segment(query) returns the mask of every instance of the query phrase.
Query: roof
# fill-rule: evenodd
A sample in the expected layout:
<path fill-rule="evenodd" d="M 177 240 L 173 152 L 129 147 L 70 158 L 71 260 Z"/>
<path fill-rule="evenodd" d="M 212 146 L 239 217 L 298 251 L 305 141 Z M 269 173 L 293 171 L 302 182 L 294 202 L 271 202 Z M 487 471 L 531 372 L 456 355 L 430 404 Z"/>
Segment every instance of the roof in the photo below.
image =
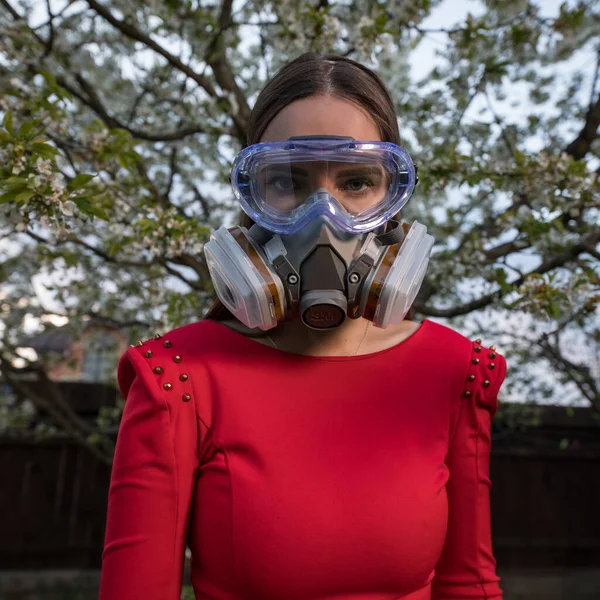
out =
<path fill-rule="evenodd" d="M 39 354 L 52 353 L 65 353 L 71 346 L 77 334 L 75 333 L 76 329 L 72 324 L 68 323 L 66 325 L 58 327 L 49 325 L 49 329 L 40 333 L 24 338 L 19 345 L 32 348 Z M 131 324 L 124 325 L 112 319 L 96 315 L 89 315 L 89 319 L 84 323 L 83 330 L 84 331 L 92 327 L 102 327 L 106 329 L 120 330 Z"/>

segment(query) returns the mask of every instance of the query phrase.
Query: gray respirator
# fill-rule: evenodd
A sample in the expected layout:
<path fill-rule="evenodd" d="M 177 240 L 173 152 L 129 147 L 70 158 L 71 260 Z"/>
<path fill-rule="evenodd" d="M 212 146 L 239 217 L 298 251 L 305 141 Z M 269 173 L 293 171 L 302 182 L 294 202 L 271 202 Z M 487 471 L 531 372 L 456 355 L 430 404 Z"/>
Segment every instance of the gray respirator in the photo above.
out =
<path fill-rule="evenodd" d="M 402 322 L 412 304 L 423 281 L 434 241 L 422 224 L 414 222 L 410 228 L 395 221 L 389 221 L 385 232 L 374 231 L 362 234 L 352 234 L 339 229 L 322 217 L 317 217 L 297 233 L 281 236 L 256 225 L 248 230 L 242 227 L 222 228 L 213 233 L 205 248 L 205 254 L 217 295 L 229 311 L 247 327 L 268 330 L 284 320 L 300 316 L 305 324 L 314 329 L 337 328 L 347 318 L 364 317 L 380 328 Z"/>

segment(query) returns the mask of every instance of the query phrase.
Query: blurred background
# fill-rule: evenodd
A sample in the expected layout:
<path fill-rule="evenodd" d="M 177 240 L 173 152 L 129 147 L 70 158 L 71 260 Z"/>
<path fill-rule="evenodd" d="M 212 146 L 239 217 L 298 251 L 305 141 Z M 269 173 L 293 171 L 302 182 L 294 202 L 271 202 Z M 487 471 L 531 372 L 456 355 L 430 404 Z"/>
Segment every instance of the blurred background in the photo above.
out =
<path fill-rule="evenodd" d="M 110 467 L 123 401 L 116 386 L 116 363 L 128 345 L 201 318 L 211 301 L 212 289 L 201 249 L 212 228 L 238 218 L 227 181 L 232 158 L 244 145 L 249 111 L 266 80 L 285 62 L 308 50 L 344 54 L 376 69 L 388 86 L 395 102 L 403 144 L 419 165 L 420 183 L 402 218 L 423 222 L 436 240 L 426 280 L 407 319 L 438 321 L 496 348 L 508 359 L 508 376 L 500 394 L 501 407 L 493 425 L 492 504 L 494 549 L 507 600 L 588 600 L 600 598 L 600 5 L 599 1 L 365 0 L 148 0 L 0 0 L 0 600 L 89 600 L 97 595 Z M 186 586 L 181 598 L 194 597 Z"/>

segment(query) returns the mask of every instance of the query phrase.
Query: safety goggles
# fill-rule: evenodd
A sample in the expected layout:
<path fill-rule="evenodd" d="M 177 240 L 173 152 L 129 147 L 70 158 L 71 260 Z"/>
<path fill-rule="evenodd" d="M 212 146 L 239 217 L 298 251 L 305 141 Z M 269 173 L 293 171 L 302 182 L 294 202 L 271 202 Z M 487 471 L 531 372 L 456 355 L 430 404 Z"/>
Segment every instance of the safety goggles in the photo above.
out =
<path fill-rule="evenodd" d="M 279 234 L 292 234 L 300 230 L 310 221 L 320 215 L 326 216 L 340 228 L 351 233 L 361 233 L 375 229 L 393 217 L 409 201 L 418 180 L 416 167 L 406 150 L 392 143 L 356 141 L 352 138 L 332 136 L 310 136 L 279 142 L 254 144 L 243 149 L 234 160 L 231 176 L 231 183 L 236 197 L 245 213 L 262 227 Z"/>

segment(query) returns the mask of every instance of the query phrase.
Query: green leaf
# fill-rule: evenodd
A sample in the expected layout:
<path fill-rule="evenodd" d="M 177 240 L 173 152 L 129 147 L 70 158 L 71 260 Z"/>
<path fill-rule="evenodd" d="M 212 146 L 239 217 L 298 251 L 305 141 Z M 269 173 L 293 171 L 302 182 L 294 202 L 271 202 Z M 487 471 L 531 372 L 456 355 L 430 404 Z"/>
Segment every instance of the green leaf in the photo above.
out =
<path fill-rule="evenodd" d="M 25 204 L 27 204 L 31 198 L 35 195 L 35 192 L 31 190 L 27 190 L 18 194 L 15 199 L 18 202 L 22 202 Z"/>
<path fill-rule="evenodd" d="M 27 181 L 23 179 L 21 179 L 21 181 L 17 183 L 11 183 L 13 184 L 3 186 L 5 191 L 8 193 L 10 193 L 14 192 L 19 193 L 27 189 L 28 189 Z"/>
<path fill-rule="evenodd" d="M 77 206 L 80 211 L 85 214 L 89 216 L 96 216 L 104 220 L 109 220 L 109 216 L 105 213 L 103 209 L 95 204 L 89 196 L 79 196 L 71 199 Z"/>
<path fill-rule="evenodd" d="M 35 138 L 41 132 L 39 128 L 40 122 L 39 120 L 34 120 L 32 121 L 27 121 L 21 125 L 17 134 L 19 138 L 26 140 Z M 32 136 L 31 134 L 35 132 Z"/>
<path fill-rule="evenodd" d="M 560 304 L 557 300 L 553 299 L 549 301 L 549 315 L 554 318 L 557 319 L 561 316 L 561 309 Z"/>
<path fill-rule="evenodd" d="M 90 198 L 86 196 L 79 196 L 70 198 L 77 206 L 80 211 L 86 214 L 89 214 L 90 206 L 91 208 Z"/>
<path fill-rule="evenodd" d="M 43 158 L 53 160 L 57 153 L 58 153 L 58 149 L 53 146 L 49 144 L 43 143 L 32 143 L 29 147 L 32 152 L 42 157 Z"/>
<path fill-rule="evenodd" d="M 23 191 L 23 188 L 19 189 L 17 189 L 9 191 L 2 195 L 0 195 L 0 204 L 4 204 L 5 203 L 14 201 L 19 194 Z"/>
<path fill-rule="evenodd" d="M 96 205 L 92 204 L 91 213 L 93 215 L 103 220 L 107 221 L 111 220 L 109 216 L 103 209 Z"/>
<path fill-rule="evenodd" d="M 25 177 L 12 175 L 2 181 L 2 185 L 9 188 L 14 188 L 14 186 L 21 186 L 26 187 L 26 182 Z"/>
<path fill-rule="evenodd" d="M 81 173 L 76 175 L 74 179 L 69 183 L 68 189 L 75 190 L 83 187 L 96 176 L 92 174 L 85 174 Z"/>
<path fill-rule="evenodd" d="M 13 115 L 12 111 L 8 111 L 5 116 L 3 120 L 3 125 L 6 130 L 13 136 L 14 136 L 13 122 Z"/>

